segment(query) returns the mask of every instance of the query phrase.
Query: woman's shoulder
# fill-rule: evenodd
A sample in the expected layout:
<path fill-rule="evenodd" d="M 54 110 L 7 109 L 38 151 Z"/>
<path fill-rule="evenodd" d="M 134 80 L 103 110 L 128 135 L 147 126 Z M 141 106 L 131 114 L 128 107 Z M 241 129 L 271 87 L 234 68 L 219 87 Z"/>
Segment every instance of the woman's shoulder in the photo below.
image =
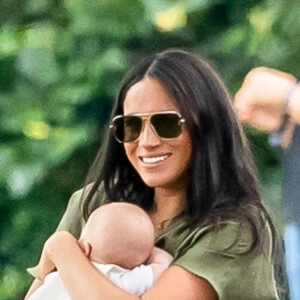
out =
<path fill-rule="evenodd" d="M 86 185 L 82 188 L 74 192 L 71 196 L 68 203 L 68 207 L 72 208 L 73 207 L 77 210 L 82 206 L 85 200 L 89 195 L 94 186 L 93 182 Z M 105 195 L 104 185 L 101 183 L 97 188 L 93 195 L 91 200 L 90 202 L 90 206 L 92 210 L 103 204 L 106 198 Z"/>
<path fill-rule="evenodd" d="M 260 245 L 259 249 L 267 250 L 268 254 L 270 254 L 268 250 L 272 248 L 272 234 L 270 225 L 261 215 L 260 210 L 254 207 L 249 209 L 253 210 L 254 218 L 250 221 L 245 218 L 237 218 L 221 219 L 214 223 L 199 223 L 190 227 L 184 216 L 177 218 L 171 225 L 167 231 L 157 238 L 158 245 L 163 243 L 159 240 L 163 239 L 163 242 L 168 249 L 170 251 L 179 256 L 184 252 L 191 248 L 199 248 L 204 249 L 207 251 L 223 253 L 227 255 L 239 255 L 247 252 L 251 250 L 256 238 L 260 241 Z M 257 237 L 254 233 L 257 232 Z"/>
<path fill-rule="evenodd" d="M 255 299 L 277 299 L 277 295 L 273 270 L 272 255 L 272 236 L 270 228 L 267 222 L 262 223 L 261 234 L 262 240 L 260 246 L 252 250 L 254 237 L 252 225 L 246 220 L 235 218 L 221 221 L 216 227 L 210 224 L 199 224 L 192 228 L 188 228 L 179 235 L 177 241 L 175 232 L 170 232 L 170 240 L 166 242 L 167 247 L 175 246 L 173 264 L 179 266 L 192 273 L 207 280 L 212 285 L 219 295 L 220 299 L 253 299 L 253 295 L 256 295 Z"/>

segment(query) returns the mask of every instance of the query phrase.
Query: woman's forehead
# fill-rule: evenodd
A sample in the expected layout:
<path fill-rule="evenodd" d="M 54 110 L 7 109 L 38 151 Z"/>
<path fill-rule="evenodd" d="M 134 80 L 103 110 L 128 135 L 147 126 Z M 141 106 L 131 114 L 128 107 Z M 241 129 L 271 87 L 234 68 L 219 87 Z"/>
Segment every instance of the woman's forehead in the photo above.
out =
<path fill-rule="evenodd" d="M 174 100 L 169 96 L 165 88 L 156 80 L 149 78 L 145 78 L 132 86 L 128 91 L 125 97 L 124 104 L 124 114 L 145 113 L 151 112 L 166 111 L 175 111 L 179 112 L 176 105 Z"/>

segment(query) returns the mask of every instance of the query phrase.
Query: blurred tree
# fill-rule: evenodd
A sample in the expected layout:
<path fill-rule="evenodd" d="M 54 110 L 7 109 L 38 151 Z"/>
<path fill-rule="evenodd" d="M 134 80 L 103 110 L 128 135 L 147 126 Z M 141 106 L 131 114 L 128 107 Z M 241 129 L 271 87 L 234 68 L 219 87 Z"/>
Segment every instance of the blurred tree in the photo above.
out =
<path fill-rule="evenodd" d="M 290 0 L 288 7 L 284 0 L 239 0 L 233 1 L 211 0 L 188 0 L 182 1 L 160 0 L 147 1 L 95 0 L 86 1 L 80 0 L 0 0 L 0 163 L 1 167 L 0 180 L 0 215 L 2 224 L 0 234 L 0 299 L 22 299 L 31 279 L 25 272 L 25 268 L 36 263 L 44 241 L 55 228 L 65 208 L 68 199 L 72 192 L 80 187 L 101 141 L 102 134 L 106 130 L 113 99 L 116 95 L 124 72 L 134 63 L 148 54 L 172 47 L 182 47 L 199 52 L 213 62 L 233 94 L 237 90 L 245 74 L 254 66 L 265 65 L 292 72 L 299 77 L 300 53 L 299 24 L 300 3 L 296 0 Z M 281 225 L 280 198 L 280 154 L 266 146 L 266 136 L 250 129 L 249 133 L 261 172 L 264 200 L 275 208 L 272 212 Z"/>

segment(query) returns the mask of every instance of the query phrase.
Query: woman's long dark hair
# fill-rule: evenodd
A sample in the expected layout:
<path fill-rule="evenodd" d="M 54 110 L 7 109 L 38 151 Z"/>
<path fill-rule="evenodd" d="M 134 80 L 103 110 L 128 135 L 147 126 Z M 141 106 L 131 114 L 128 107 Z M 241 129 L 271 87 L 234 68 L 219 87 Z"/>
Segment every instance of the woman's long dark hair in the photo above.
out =
<path fill-rule="evenodd" d="M 241 127 L 234 112 L 231 100 L 222 81 L 210 65 L 202 58 L 197 55 L 179 50 L 168 50 L 147 58 L 134 67 L 125 78 L 116 103 L 111 116 L 123 114 L 123 105 L 126 94 L 131 86 L 147 77 L 156 80 L 163 85 L 185 119 L 192 142 L 192 157 L 188 168 L 191 175 L 186 192 L 186 209 L 187 225 L 191 226 L 200 222 L 209 223 L 216 227 L 220 221 L 232 218 L 249 221 L 254 239 L 251 249 L 255 248 L 259 243 L 259 230 L 264 222 L 268 222 L 274 235 L 274 227 L 269 216 L 261 202 L 256 177 L 256 171 L 251 152 Z M 92 188 L 85 194 L 83 208 L 85 219 L 91 213 L 90 204 L 92 198 L 96 196 L 100 184 L 104 185 L 107 202 L 116 201 L 126 201 L 137 204 L 147 210 L 151 208 L 153 204 L 154 189 L 147 186 L 141 179 L 127 158 L 122 144 L 117 143 L 112 134 L 107 133 L 105 141 L 92 167 L 87 183 L 92 182 Z M 256 207 L 259 214 L 254 216 L 252 208 Z"/>

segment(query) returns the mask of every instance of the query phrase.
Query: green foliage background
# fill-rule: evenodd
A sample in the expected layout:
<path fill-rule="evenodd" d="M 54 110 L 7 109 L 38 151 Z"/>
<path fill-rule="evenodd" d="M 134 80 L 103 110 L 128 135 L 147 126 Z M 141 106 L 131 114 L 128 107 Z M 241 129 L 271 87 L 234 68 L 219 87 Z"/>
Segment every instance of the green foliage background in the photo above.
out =
<path fill-rule="evenodd" d="M 295 76 L 300 77 L 300 2 L 296 0 L 230 0 L 189 0 L 181 1 L 159 0 L 0 0 L 0 192 L 0 216 L 1 220 L 0 241 L 0 299 L 22 299 L 32 279 L 24 270 L 36 263 L 44 241 L 57 225 L 72 192 L 81 187 L 87 171 L 101 142 L 102 133 L 106 130 L 113 101 L 120 86 L 120 81 L 124 72 L 136 62 L 148 54 L 172 47 L 181 47 L 199 52 L 213 63 L 224 79 L 232 95 L 239 87 L 245 74 L 254 66 L 264 65 L 292 72 Z M 263 199 L 270 208 L 278 227 L 282 232 L 283 220 L 280 204 L 280 152 L 270 149 L 267 144 L 265 135 L 251 129 L 246 129 L 251 141 L 260 172 Z"/>

